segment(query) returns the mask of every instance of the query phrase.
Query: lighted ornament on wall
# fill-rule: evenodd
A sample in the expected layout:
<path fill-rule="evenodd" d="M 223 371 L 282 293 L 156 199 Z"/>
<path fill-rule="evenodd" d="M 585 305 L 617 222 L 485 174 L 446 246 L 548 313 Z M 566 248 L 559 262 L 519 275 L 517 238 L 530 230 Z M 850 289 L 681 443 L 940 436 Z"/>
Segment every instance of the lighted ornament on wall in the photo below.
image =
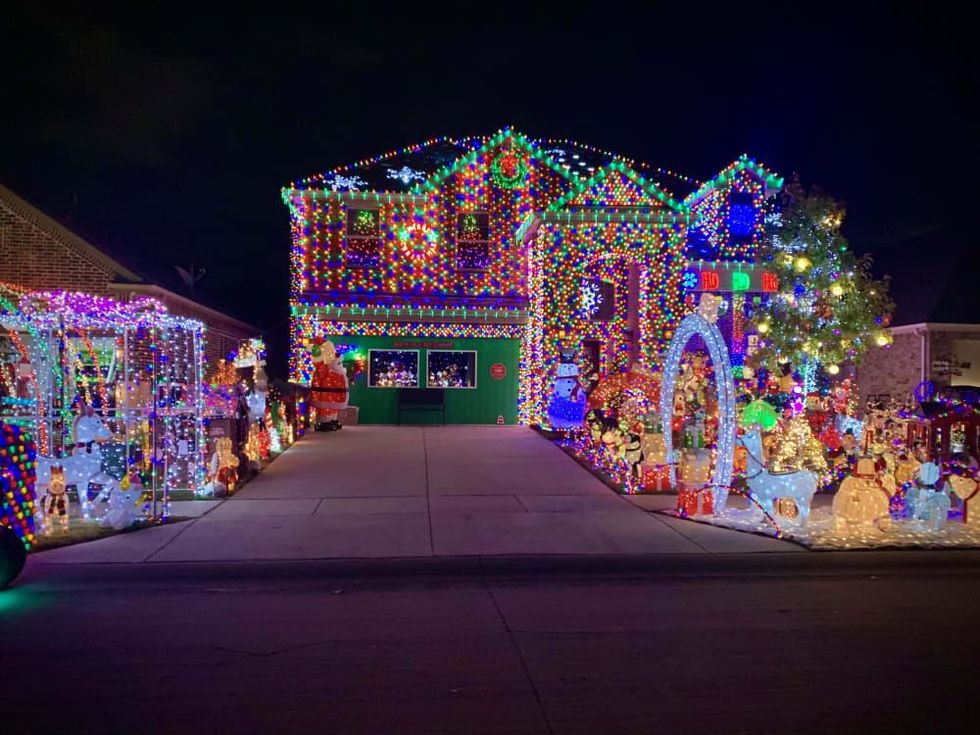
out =
<path fill-rule="evenodd" d="M 428 229 L 422 222 L 413 222 L 400 228 L 398 234 L 399 246 L 403 253 L 416 260 L 424 260 L 434 255 L 437 251 L 439 240 L 439 233 L 433 229 Z"/>
<path fill-rule="evenodd" d="M 528 164 L 526 156 L 511 147 L 500 152 L 493 161 L 491 168 L 494 182 L 500 187 L 508 189 L 516 189 L 521 188 L 525 185 L 528 172 Z"/>

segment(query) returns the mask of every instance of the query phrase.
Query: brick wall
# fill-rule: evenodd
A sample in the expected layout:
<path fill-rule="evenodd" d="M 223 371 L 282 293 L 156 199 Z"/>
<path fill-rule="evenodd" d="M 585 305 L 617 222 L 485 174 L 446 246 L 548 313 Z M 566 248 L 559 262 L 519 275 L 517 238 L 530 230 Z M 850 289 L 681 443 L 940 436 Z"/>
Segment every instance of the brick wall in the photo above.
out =
<path fill-rule="evenodd" d="M 0 199 L 0 280 L 36 290 L 71 290 L 125 299 L 125 295 L 109 287 L 116 274 L 107 266 L 78 251 L 27 220 L 9 208 Z M 212 365 L 238 347 L 240 341 L 259 335 L 244 332 L 236 323 L 196 309 L 186 303 L 159 296 L 154 297 L 164 302 L 171 314 L 198 319 L 207 325 L 205 359 Z"/>
<path fill-rule="evenodd" d="M 912 396 L 914 390 L 921 380 L 921 338 L 914 334 L 894 334 L 894 343 L 888 348 L 871 348 L 863 357 L 856 369 L 856 376 L 862 405 L 872 395 L 888 394 L 902 401 Z"/>
<path fill-rule="evenodd" d="M 39 290 L 63 289 L 83 291 L 100 295 L 109 295 L 108 285 L 114 274 L 104 265 L 96 262 L 72 249 L 13 212 L 0 202 L 0 280 Z"/>

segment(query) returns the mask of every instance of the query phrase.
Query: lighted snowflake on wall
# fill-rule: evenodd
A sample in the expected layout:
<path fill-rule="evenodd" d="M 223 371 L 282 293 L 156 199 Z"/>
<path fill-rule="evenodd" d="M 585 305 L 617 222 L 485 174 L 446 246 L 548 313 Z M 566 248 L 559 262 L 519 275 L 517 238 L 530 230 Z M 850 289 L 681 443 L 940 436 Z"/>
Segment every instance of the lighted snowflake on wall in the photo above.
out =
<path fill-rule="evenodd" d="M 595 316 L 603 305 L 603 295 L 601 285 L 599 281 L 591 280 L 586 280 L 582 282 L 579 298 L 579 304 L 581 309 L 586 316 L 590 318 Z"/>

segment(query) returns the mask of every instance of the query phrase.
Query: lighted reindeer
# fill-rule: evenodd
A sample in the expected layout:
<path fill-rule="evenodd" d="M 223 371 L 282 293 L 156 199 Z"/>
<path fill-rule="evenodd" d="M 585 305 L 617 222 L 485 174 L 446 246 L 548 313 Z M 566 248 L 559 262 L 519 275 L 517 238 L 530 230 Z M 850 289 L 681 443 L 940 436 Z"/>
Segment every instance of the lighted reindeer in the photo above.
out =
<path fill-rule="evenodd" d="M 62 468 L 65 485 L 75 485 L 78 494 L 79 502 L 84 517 L 88 518 L 92 507 L 101 500 L 108 497 L 117 485 L 118 480 L 102 471 L 103 456 L 100 444 L 111 439 L 113 435 L 102 419 L 95 414 L 93 408 L 82 402 L 79 408 L 79 415 L 73 424 L 73 435 L 75 447 L 71 455 L 63 457 L 39 457 L 37 463 L 37 487 L 49 487 L 52 477 L 52 468 L 56 466 Z M 88 488 L 91 483 L 101 486 L 102 490 L 97 498 L 91 503 L 88 499 Z"/>
<path fill-rule="evenodd" d="M 813 497 L 817 488 L 817 476 L 807 469 L 775 474 L 769 472 L 762 460 L 762 439 L 760 429 L 755 426 L 745 432 L 741 442 L 747 451 L 747 470 L 746 477 L 750 491 L 761 507 L 770 515 L 774 515 L 774 504 L 777 498 L 793 500 L 799 512 L 798 521 L 799 525 L 803 525 L 807 522 Z"/>

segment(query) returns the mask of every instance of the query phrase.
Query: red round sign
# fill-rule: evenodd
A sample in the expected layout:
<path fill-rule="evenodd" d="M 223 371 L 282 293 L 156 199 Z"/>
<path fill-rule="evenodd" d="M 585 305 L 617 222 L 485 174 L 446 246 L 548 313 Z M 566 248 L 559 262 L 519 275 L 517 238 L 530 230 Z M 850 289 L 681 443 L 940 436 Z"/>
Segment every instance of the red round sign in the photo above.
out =
<path fill-rule="evenodd" d="M 506 377 L 507 371 L 506 366 L 502 363 L 494 363 L 490 365 L 489 371 L 491 379 L 500 380 Z"/>

